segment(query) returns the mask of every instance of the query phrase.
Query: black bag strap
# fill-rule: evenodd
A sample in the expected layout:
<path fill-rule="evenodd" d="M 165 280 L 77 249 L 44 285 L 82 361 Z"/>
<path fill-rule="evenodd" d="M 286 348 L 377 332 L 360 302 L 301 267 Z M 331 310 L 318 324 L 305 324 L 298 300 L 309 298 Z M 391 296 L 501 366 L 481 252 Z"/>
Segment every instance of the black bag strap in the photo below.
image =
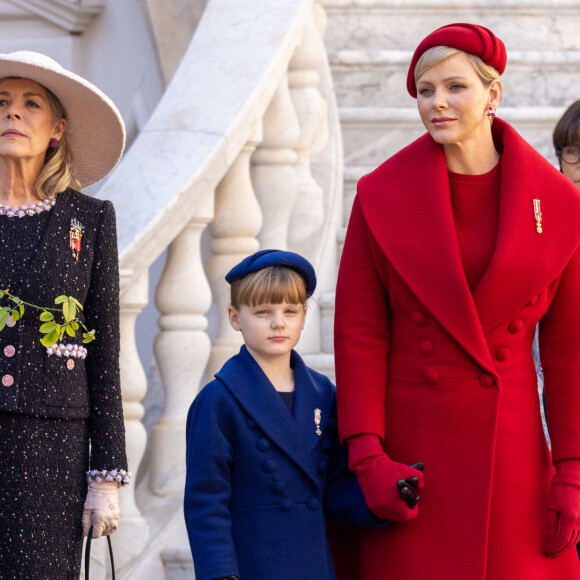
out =
<path fill-rule="evenodd" d="M 93 533 L 93 527 L 91 526 L 87 537 L 85 549 L 85 580 L 89 580 L 90 558 L 90 552 L 91 544 Z M 112 575 L 112 580 L 115 580 L 115 570 L 113 553 L 111 540 L 110 535 L 107 536 L 108 547 L 110 558 L 111 567 Z"/>

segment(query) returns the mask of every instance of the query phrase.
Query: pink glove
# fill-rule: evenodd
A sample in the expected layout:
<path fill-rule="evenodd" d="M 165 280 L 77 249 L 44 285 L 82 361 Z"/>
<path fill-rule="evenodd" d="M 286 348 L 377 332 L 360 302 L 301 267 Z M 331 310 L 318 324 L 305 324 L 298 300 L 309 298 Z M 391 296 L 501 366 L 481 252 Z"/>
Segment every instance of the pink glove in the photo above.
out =
<path fill-rule="evenodd" d="M 93 526 L 93 539 L 112 534 L 117 529 L 120 513 L 119 506 L 118 489 L 119 485 L 116 481 L 110 482 L 100 481 L 102 482 L 90 482 L 84 506 L 82 520 L 84 537 L 88 535 L 91 525 Z"/>
<path fill-rule="evenodd" d="M 580 460 L 570 459 L 560 461 L 555 465 L 556 473 L 553 478 L 547 504 L 548 509 L 545 532 L 545 543 L 544 547 L 546 555 L 550 557 L 558 557 L 571 548 L 580 540 Z"/>
<path fill-rule="evenodd" d="M 349 468 L 355 472 L 368 507 L 374 515 L 384 520 L 403 521 L 415 518 L 418 514 L 418 506 L 410 508 L 401 496 L 397 481 L 414 477 L 418 477 L 417 490 L 423 489 L 423 473 L 405 464 L 392 461 L 383 450 L 378 436 L 371 434 L 363 434 L 347 439 L 346 443 L 349 455 Z"/>

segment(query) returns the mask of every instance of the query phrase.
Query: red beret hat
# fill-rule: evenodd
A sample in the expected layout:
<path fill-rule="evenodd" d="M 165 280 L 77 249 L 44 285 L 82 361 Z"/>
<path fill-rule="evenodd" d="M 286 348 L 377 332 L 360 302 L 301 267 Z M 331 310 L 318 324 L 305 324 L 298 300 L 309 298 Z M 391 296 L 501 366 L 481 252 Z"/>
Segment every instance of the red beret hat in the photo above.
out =
<path fill-rule="evenodd" d="M 417 98 L 417 93 L 414 75 L 414 70 L 417 62 L 424 52 L 435 46 L 444 46 L 456 48 L 479 57 L 487 64 L 497 69 L 500 75 L 504 72 L 507 59 L 506 49 L 502 41 L 488 29 L 479 25 L 464 23 L 454 23 L 440 28 L 428 35 L 419 45 L 415 51 L 408 71 L 407 82 L 407 90 L 413 98 Z"/>

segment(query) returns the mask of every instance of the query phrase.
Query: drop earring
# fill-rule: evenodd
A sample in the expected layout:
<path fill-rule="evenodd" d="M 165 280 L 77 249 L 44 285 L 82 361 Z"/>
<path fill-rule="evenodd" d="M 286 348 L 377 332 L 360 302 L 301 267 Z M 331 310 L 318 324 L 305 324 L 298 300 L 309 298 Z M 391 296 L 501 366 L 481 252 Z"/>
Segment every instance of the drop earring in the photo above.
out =
<path fill-rule="evenodd" d="M 487 117 L 492 121 L 496 115 L 496 109 L 491 106 L 488 107 Z"/>

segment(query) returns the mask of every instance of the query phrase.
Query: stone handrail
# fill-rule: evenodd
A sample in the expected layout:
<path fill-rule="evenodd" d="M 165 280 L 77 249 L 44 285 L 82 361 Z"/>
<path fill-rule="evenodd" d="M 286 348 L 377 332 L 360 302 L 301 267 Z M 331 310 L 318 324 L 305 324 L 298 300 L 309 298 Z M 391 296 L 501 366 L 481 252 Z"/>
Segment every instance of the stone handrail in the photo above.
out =
<path fill-rule="evenodd" d="M 269 4 L 266 11 L 262 0 L 212 0 L 207 7 L 186 54 L 153 115 L 110 179 L 98 193 L 98 197 L 112 200 L 119 216 L 119 248 L 121 268 L 132 270 L 134 278 L 138 278 L 169 245 L 195 214 L 200 202 L 210 196 L 261 120 L 278 84 L 273 79 L 281 79 L 286 72 L 290 58 L 299 41 L 312 4 L 311 0 L 278 0 Z"/>

